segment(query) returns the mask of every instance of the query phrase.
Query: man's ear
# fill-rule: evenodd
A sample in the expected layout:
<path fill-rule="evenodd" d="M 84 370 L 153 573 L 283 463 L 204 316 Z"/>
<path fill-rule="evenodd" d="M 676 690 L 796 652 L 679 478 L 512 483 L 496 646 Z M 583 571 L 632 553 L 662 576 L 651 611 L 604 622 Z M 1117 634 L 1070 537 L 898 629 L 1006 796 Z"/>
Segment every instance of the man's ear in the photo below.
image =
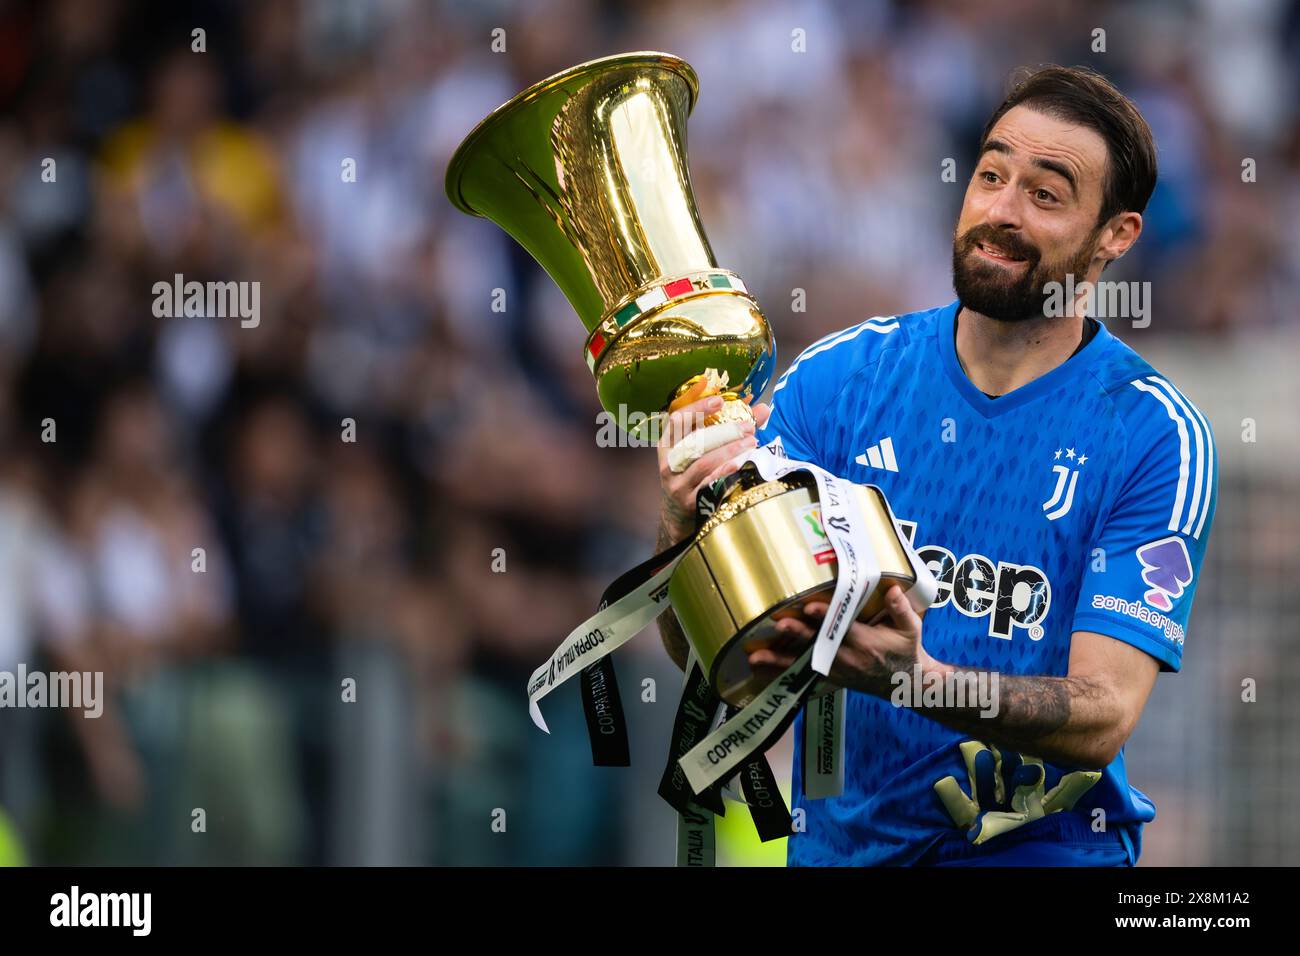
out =
<path fill-rule="evenodd" d="M 1116 260 L 1123 256 L 1139 237 L 1143 227 L 1143 220 L 1140 213 L 1129 211 L 1115 215 L 1103 230 L 1101 240 L 1097 252 L 1097 257 L 1108 263 Z"/>

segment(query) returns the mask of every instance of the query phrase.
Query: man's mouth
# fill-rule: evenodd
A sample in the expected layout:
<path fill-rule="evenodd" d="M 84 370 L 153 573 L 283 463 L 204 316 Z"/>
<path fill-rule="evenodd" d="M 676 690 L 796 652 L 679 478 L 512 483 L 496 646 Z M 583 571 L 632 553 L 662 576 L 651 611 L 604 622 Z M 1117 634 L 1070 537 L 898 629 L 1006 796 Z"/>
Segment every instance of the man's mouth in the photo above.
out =
<path fill-rule="evenodd" d="M 986 257 L 994 261 L 1007 264 L 1017 264 L 1027 261 L 1022 257 L 1015 256 L 1007 252 L 992 244 L 984 242 L 977 242 L 975 245 L 976 249 Z"/>

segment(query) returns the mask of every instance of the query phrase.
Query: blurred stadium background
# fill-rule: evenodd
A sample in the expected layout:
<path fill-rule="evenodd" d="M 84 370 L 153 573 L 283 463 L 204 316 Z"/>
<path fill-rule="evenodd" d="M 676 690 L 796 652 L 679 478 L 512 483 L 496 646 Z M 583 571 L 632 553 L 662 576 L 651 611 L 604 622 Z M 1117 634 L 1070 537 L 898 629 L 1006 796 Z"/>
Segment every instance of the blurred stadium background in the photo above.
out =
<path fill-rule="evenodd" d="M 1131 779 L 1158 802 L 1144 864 L 1300 863 L 1300 693 L 1300 439 L 1297 435 L 1300 260 L 1300 3 L 1277 0 L 1041 4 L 1027 0 L 828 0 L 451 2 L 0 0 L 0 667 L 104 670 L 112 699 L 98 722 L 50 710 L 0 710 L 0 800 L 12 827 L 0 853 L 37 863 L 670 864 L 673 816 L 654 794 L 680 680 L 650 631 L 617 657 L 633 730 L 633 769 L 592 769 L 576 688 L 548 699 L 549 737 L 526 719 L 525 677 L 592 607 L 604 583 L 651 552 L 659 491 L 649 450 L 596 448 L 596 395 L 581 356 L 582 328 L 548 279 L 492 225 L 453 212 L 441 193 L 445 161 L 472 124 L 519 89 L 575 62 L 630 49 L 667 49 L 697 68 L 703 94 L 689 126 L 691 173 L 718 260 L 747 278 L 777 328 L 781 369 L 812 339 L 865 318 L 949 302 L 950 236 L 980 128 L 1018 64 L 1092 64 L 1137 99 L 1157 134 L 1162 174 L 1139 245 L 1112 274 L 1154 283 L 1151 327 L 1110 326 L 1177 382 L 1211 417 L 1222 457 L 1221 501 L 1180 676 L 1162 677 L 1129 750 Z M 154 318 L 152 284 L 173 277 L 261 282 L 261 324 L 243 329 L 236 318 Z M 728 814 L 722 856 L 731 862 L 781 861 L 781 846 L 754 849 L 743 813 Z M 633 691 L 646 676 L 658 681 L 658 703 L 641 704 Z M 492 809 L 507 810 L 507 833 L 490 831 Z M 207 571 L 191 572 L 191 548 L 205 548 Z M 506 313 L 489 311 L 494 288 L 507 290 Z M 343 678 L 357 680 L 357 702 L 340 701 Z M 342 159 L 356 159 L 357 182 L 341 182 Z M 1256 703 L 1241 702 L 1244 678 L 1259 682 Z M 206 53 L 190 52 L 193 28 L 206 30 Z M 493 548 L 505 548 L 507 573 L 491 572 Z M 207 834 L 191 832 L 193 809 L 206 810 Z M 341 441 L 342 419 L 355 419 L 357 442 Z M 505 29 L 506 52 L 491 52 L 492 29 Z M 41 182 L 43 159 L 55 159 L 57 182 Z M 957 183 L 939 178 L 947 157 L 956 159 Z M 806 290 L 807 311 L 791 311 L 793 289 Z M 1256 161 L 1257 182 L 1241 181 L 1245 157 Z"/>

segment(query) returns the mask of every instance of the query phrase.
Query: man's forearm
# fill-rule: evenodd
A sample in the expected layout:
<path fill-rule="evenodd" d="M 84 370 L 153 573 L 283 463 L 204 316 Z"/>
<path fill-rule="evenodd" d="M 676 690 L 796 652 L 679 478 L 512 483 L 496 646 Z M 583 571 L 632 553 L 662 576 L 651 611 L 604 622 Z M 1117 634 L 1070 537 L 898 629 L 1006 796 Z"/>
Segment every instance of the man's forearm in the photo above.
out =
<path fill-rule="evenodd" d="M 1123 709 L 1105 686 L 1091 678 L 1006 675 L 997 674 L 996 714 L 987 715 L 978 701 L 965 706 L 924 707 L 919 711 L 929 718 L 981 740 L 1057 763 L 1097 770 L 1109 764 L 1128 735 Z M 958 672 L 992 684 L 992 674 L 939 664 L 927 671 L 943 677 Z"/>
<path fill-rule="evenodd" d="M 663 643 L 670 657 L 678 667 L 684 671 L 689 653 L 689 647 L 687 641 L 674 612 L 670 608 L 661 614 L 657 620 Z"/>
<path fill-rule="evenodd" d="M 661 614 L 657 619 L 663 644 L 670 657 L 680 669 L 685 670 L 689 649 L 687 641 L 676 616 L 671 607 Z M 674 542 L 662 520 L 659 526 L 656 547 L 656 554 L 670 547 Z"/>

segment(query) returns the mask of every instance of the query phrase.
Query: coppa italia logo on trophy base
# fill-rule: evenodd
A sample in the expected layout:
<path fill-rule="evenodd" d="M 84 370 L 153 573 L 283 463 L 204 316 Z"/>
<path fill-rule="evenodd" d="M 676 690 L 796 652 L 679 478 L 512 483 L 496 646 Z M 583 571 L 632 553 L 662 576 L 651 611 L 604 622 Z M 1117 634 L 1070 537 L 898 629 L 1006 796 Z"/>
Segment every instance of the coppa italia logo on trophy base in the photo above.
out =
<path fill-rule="evenodd" d="M 836 560 L 835 551 L 823 527 L 820 502 L 800 508 L 795 512 L 801 533 L 816 563 L 825 564 Z"/>

